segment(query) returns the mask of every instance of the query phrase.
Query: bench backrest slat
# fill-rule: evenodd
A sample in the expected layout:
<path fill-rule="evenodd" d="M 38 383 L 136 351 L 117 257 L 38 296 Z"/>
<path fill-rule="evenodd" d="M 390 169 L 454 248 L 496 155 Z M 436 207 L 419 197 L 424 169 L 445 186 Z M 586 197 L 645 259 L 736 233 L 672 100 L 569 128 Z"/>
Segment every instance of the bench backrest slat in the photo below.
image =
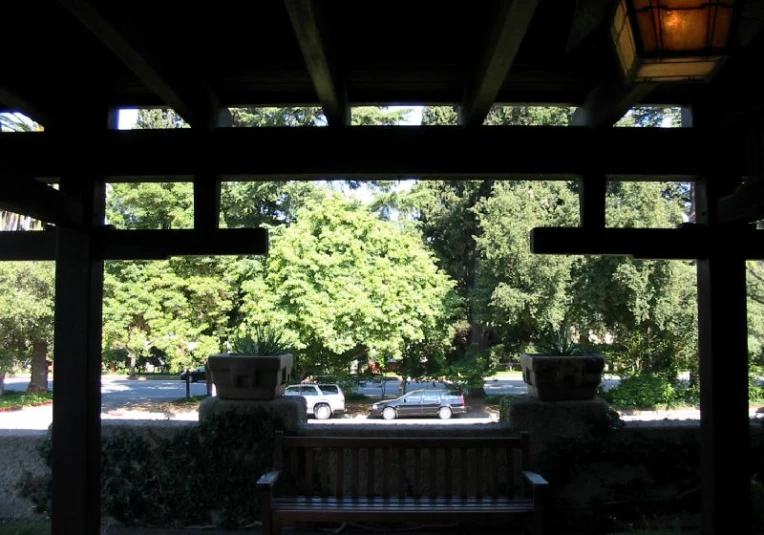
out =
<path fill-rule="evenodd" d="M 397 457 L 398 461 L 397 469 L 398 479 L 398 483 L 397 496 L 402 497 L 406 495 L 405 481 L 406 469 L 405 470 L 406 462 L 406 450 L 401 447 L 397 449 L 398 453 Z"/>
<path fill-rule="evenodd" d="M 527 469 L 529 459 L 527 434 L 516 437 L 463 438 L 441 438 L 285 437 L 278 433 L 274 445 L 274 468 L 285 470 L 294 478 L 293 491 L 305 496 L 367 497 L 426 497 L 431 498 L 460 496 L 464 498 L 489 496 L 493 498 L 519 495 L 521 490 L 521 469 Z M 284 467 L 284 455 L 288 455 L 289 467 Z"/>
<path fill-rule="evenodd" d="M 344 489 L 345 471 L 344 464 L 345 452 L 345 448 L 337 448 L 337 460 L 336 465 L 337 469 L 336 474 L 336 488 L 337 496 L 341 498 L 344 497 Z"/>
<path fill-rule="evenodd" d="M 315 451 L 311 448 L 305 449 L 305 488 L 304 493 L 309 496 L 311 496 L 314 494 L 313 477 L 314 472 L 313 469 L 313 460 Z"/>
<path fill-rule="evenodd" d="M 390 493 L 389 484 L 391 477 L 390 472 L 391 474 L 392 467 L 390 463 L 390 448 L 386 448 L 382 450 L 382 496 L 385 498 L 390 498 Z"/>
<path fill-rule="evenodd" d="M 352 496 L 355 498 L 359 497 L 360 487 L 360 464 L 359 460 L 360 450 L 356 448 L 351 449 L 352 457 Z"/>
<path fill-rule="evenodd" d="M 429 484 L 429 493 L 431 498 L 435 498 L 437 495 L 437 476 L 440 471 L 437 462 L 437 449 L 432 446 L 429 450 L 429 471 L 430 475 Z"/>
<path fill-rule="evenodd" d="M 465 499 L 468 495 L 468 467 L 467 448 L 465 444 L 464 446 L 459 449 L 460 455 L 460 462 L 461 474 L 460 478 L 461 486 L 461 497 Z"/>

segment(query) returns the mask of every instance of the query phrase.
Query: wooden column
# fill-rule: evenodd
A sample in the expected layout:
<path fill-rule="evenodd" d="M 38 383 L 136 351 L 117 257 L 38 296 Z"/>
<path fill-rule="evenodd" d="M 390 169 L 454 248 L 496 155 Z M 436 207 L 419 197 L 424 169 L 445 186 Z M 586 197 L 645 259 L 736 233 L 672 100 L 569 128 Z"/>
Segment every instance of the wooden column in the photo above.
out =
<path fill-rule="evenodd" d="M 220 181 L 217 177 L 207 174 L 199 174 L 194 177 L 194 229 L 212 230 L 219 228 L 220 206 Z"/>
<path fill-rule="evenodd" d="M 580 206 L 580 226 L 588 228 L 605 228 L 605 221 L 606 215 L 605 204 L 607 181 L 604 173 L 594 171 L 586 174 L 580 182 L 581 189 L 579 194 Z"/>
<path fill-rule="evenodd" d="M 83 225 L 76 227 L 57 226 L 55 326 L 54 349 L 55 367 L 52 436 L 52 470 L 53 486 L 52 509 L 52 535 L 100 533 L 101 393 L 101 338 L 103 283 L 103 263 L 94 257 L 92 234 L 94 225 L 102 224 L 105 198 L 103 182 L 87 174 L 88 148 L 99 134 L 97 128 L 106 131 L 107 116 L 95 114 L 86 121 L 81 115 L 79 131 L 57 132 L 63 137 L 68 134 L 72 140 L 69 153 L 71 173 L 61 177 L 60 190 L 83 204 Z"/>
<path fill-rule="evenodd" d="M 733 252 L 729 240 L 714 240 L 707 257 L 699 259 L 697 265 L 699 322 L 702 500 L 702 530 L 705 535 L 729 533 L 731 519 L 735 519 L 735 533 L 751 533 L 751 520 L 749 457 L 750 445 L 749 441 L 750 425 L 748 413 L 747 363 L 748 365 L 745 258 L 741 252 Z M 698 222 L 713 228 L 727 227 L 734 232 L 733 224 L 721 225 L 718 221 L 717 203 L 720 198 L 731 193 L 740 182 L 740 178 L 718 169 L 711 169 L 707 178 L 715 179 L 698 181 L 696 189 Z"/>

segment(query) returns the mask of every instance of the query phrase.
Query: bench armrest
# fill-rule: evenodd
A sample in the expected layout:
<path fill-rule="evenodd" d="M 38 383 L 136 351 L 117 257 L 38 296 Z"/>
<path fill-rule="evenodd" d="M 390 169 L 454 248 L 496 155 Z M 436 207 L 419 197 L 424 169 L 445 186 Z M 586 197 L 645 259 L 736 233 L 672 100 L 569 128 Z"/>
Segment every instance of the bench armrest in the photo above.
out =
<path fill-rule="evenodd" d="M 548 483 L 544 477 L 536 473 L 528 471 L 523 471 L 522 473 L 527 483 L 529 483 L 531 487 L 534 491 L 538 488 L 544 487 L 545 489 L 548 485 Z"/>
<path fill-rule="evenodd" d="M 534 535 L 545 533 L 544 518 L 546 514 L 547 504 L 548 482 L 541 475 L 528 471 L 523 471 L 522 475 L 531 488 L 531 492 L 534 508 L 533 517 L 530 530 Z"/>
<path fill-rule="evenodd" d="M 272 491 L 281 475 L 281 471 L 272 471 L 262 475 L 258 481 L 257 486 L 258 491 Z"/>

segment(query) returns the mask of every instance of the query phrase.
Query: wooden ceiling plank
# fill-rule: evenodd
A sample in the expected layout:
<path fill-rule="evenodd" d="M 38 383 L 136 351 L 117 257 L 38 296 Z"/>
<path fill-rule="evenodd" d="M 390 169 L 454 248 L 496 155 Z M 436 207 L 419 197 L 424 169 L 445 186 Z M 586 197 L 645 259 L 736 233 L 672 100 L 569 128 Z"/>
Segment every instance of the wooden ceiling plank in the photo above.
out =
<path fill-rule="evenodd" d="M 128 34 L 118 30 L 115 26 L 96 5 L 95 0 L 60 0 L 58 1 L 91 32 L 153 92 L 193 127 L 214 128 L 219 120 L 218 112 L 221 107 L 218 99 L 209 86 L 203 81 L 195 80 L 190 84 L 168 69 L 157 54 L 155 49 L 151 47 L 136 33 Z"/>
<path fill-rule="evenodd" d="M 285 4 L 306 65 L 329 126 L 346 126 L 350 124 L 351 117 L 350 108 L 345 86 L 342 79 L 323 13 L 315 0 L 285 0 Z"/>
<path fill-rule="evenodd" d="M 474 80 L 465 92 L 461 105 L 459 116 L 460 124 L 467 127 L 480 126 L 487 116 L 512 66 L 535 13 L 540 0 L 502 0 L 499 4 L 498 11 L 494 18 L 495 22 L 480 56 L 476 62 L 478 69 Z"/>
<path fill-rule="evenodd" d="M 18 112 L 44 126 L 53 124 L 53 116 L 42 106 L 37 103 L 33 102 L 5 84 L 0 84 L 0 107 L 12 112 Z"/>

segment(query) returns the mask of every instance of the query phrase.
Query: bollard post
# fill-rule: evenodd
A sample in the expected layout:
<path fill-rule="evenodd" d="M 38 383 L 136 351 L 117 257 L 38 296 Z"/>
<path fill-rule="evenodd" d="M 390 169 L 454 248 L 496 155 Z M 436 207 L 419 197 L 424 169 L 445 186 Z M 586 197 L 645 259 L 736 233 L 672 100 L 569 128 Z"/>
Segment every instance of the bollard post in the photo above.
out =
<path fill-rule="evenodd" d="M 191 395 L 190 394 L 190 373 L 188 369 L 186 371 L 186 376 L 185 380 L 186 386 L 186 398 L 190 400 Z"/>

